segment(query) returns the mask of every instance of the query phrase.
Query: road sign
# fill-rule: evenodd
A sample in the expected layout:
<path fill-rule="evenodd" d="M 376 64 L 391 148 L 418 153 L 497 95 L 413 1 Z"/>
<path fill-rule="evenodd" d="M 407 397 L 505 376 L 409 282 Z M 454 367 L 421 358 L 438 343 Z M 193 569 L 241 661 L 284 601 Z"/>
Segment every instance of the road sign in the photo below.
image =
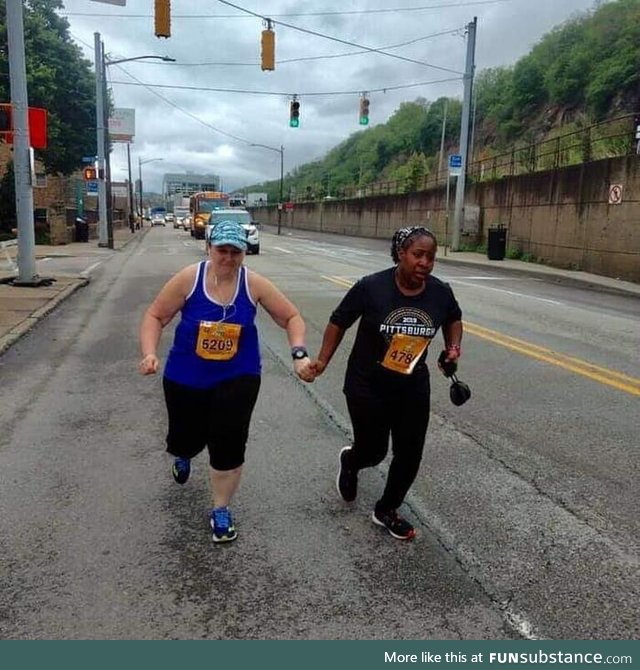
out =
<path fill-rule="evenodd" d="M 86 156 L 82 158 L 82 162 L 88 164 L 92 164 L 96 162 L 97 158 L 98 157 L 92 156 Z"/>
<path fill-rule="evenodd" d="M 449 176 L 458 176 L 461 174 L 462 164 L 462 156 L 458 154 L 454 154 L 449 156 Z"/>
<path fill-rule="evenodd" d="M 98 181 L 87 181 L 86 184 L 86 190 L 87 194 L 97 194 L 98 192 Z"/>
<path fill-rule="evenodd" d="M 609 197 L 608 202 L 612 205 L 618 205 L 622 203 L 623 184 L 612 184 L 609 188 Z"/>

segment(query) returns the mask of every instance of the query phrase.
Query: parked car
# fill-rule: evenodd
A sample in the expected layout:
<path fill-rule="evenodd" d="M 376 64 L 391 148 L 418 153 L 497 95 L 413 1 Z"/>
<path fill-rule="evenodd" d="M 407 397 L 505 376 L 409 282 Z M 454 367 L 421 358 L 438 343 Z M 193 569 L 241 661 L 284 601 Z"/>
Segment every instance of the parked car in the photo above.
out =
<path fill-rule="evenodd" d="M 247 253 L 252 254 L 260 254 L 260 238 L 259 231 L 254 222 L 252 222 L 250 213 L 246 210 L 238 208 L 227 208 L 225 209 L 218 209 L 213 211 L 205 231 L 205 238 L 208 239 L 209 233 L 212 227 L 218 222 L 225 220 L 231 220 L 241 224 L 247 235 Z"/>

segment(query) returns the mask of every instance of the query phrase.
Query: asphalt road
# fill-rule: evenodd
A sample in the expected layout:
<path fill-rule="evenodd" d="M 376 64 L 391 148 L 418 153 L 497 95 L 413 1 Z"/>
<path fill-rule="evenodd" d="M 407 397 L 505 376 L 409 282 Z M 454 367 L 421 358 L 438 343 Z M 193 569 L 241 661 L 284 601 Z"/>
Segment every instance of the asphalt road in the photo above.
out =
<path fill-rule="evenodd" d="M 165 422 L 160 379 L 137 376 L 137 327 L 143 310 L 172 272 L 203 256 L 203 245 L 177 229 L 158 228 L 91 270 L 93 280 L 1 358 L 4 403 L 0 407 L 0 467 L 7 476 L 0 490 L 0 531 L 6 548 L 0 557 L 0 638 L 472 639 L 539 637 L 562 639 L 637 638 L 639 633 L 638 508 L 638 330 L 638 300 L 592 292 L 492 270 L 478 271 L 441 264 L 435 273 L 452 283 L 468 324 L 460 376 L 473 386 L 473 400 L 460 409 L 449 404 L 446 380 L 434 373 L 432 420 L 422 470 L 405 507 L 421 533 L 412 544 L 395 541 L 368 520 L 387 466 L 361 474 L 360 498 L 352 507 L 339 502 L 334 487 L 336 456 L 349 437 L 341 385 L 351 332 L 322 379 L 305 386 L 291 375 L 286 337 L 268 318 L 260 318 L 265 372 L 254 419 L 245 478 L 234 507 L 241 536 L 231 547 L 213 547 L 207 533 L 206 460 L 198 459 L 193 477 L 184 489 L 172 483 L 163 449 Z M 308 324 L 310 349 L 316 350 L 328 315 L 353 280 L 389 264 L 386 243 L 304 234 L 278 237 L 264 233 L 262 254 L 246 264 L 272 278 L 300 307 Z"/>

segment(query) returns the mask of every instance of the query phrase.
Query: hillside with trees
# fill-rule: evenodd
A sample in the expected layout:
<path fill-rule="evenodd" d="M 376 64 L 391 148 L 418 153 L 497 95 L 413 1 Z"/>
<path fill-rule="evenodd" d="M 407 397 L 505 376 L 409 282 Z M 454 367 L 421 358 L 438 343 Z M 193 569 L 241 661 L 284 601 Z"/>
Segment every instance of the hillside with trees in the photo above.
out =
<path fill-rule="evenodd" d="M 543 37 L 528 54 L 511 66 L 487 69 L 476 75 L 474 90 L 475 110 L 473 159 L 488 158 L 497 154 L 586 128 L 593 124 L 640 111 L 640 0 L 615 0 L 572 18 Z M 387 122 L 356 133 L 333 149 L 321 160 L 299 166 L 286 176 L 284 192 L 300 199 L 312 199 L 351 193 L 380 182 L 399 182 L 403 191 L 414 190 L 428 178 L 435 178 L 440 165 L 440 145 L 443 120 L 446 112 L 445 155 L 457 150 L 461 113 L 461 100 L 441 98 L 432 102 L 422 98 L 402 103 Z M 271 203 L 278 200 L 279 180 L 247 187 L 247 191 L 267 192 Z M 604 150 L 614 153 L 620 150 L 612 140 Z M 578 160 L 586 160 L 591 152 L 578 152 Z"/>

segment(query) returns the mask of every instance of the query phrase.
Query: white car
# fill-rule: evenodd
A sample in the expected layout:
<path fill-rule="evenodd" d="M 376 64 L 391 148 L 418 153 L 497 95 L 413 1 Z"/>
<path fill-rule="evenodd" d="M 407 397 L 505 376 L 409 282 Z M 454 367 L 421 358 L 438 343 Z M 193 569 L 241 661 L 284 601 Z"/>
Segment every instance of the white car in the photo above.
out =
<path fill-rule="evenodd" d="M 217 209 L 212 211 L 211 216 L 205 230 L 205 239 L 208 239 L 210 230 L 220 221 L 229 220 L 239 223 L 243 228 L 247 235 L 247 253 L 252 254 L 260 254 L 260 240 L 258 227 L 251 219 L 251 214 L 246 210 L 238 208 L 228 208 L 226 209 Z"/>

